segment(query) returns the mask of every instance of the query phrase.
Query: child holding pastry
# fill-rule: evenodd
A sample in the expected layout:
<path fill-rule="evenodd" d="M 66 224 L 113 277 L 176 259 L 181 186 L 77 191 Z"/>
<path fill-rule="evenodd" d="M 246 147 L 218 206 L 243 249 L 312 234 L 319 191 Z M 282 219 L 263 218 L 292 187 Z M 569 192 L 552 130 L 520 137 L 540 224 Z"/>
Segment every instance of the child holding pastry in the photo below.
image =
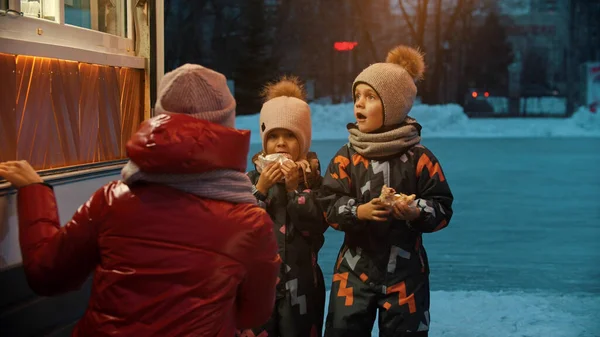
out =
<path fill-rule="evenodd" d="M 311 143 L 311 110 L 305 99 L 304 89 L 296 77 L 284 77 L 280 81 L 268 85 L 263 92 L 265 101 L 260 113 L 260 134 L 263 141 L 263 151 L 253 157 L 256 169 L 248 174 L 254 186 L 254 194 L 259 202 L 267 211 L 273 221 L 282 263 L 276 290 L 276 304 L 271 318 L 265 325 L 241 332 L 238 336 L 308 337 L 321 336 L 324 312 L 325 290 L 322 272 L 318 264 L 318 253 L 324 242 L 324 232 L 328 227 L 314 191 L 318 191 L 322 181 L 318 159 L 315 153 L 309 151 Z"/>
<path fill-rule="evenodd" d="M 345 236 L 334 270 L 328 313 L 325 328 L 325 336 L 370 336 L 377 312 L 380 336 L 427 336 L 430 324 L 429 301 L 429 266 L 421 235 L 446 228 L 451 218 L 453 197 L 439 162 L 430 150 L 420 144 L 420 126 L 415 119 L 408 117 L 417 93 L 415 82 L 422 77 L 425 66 L 420 51 L 404 46 L 398 46 L 389 52 L 386 62 L 373 64 L 359 74 L 353 83 L 354 113 L 357 123 L 348 125 L 349 143 L 343 146 L 331 161 L 324 176 L 320 200 L 330 227 L 344 232 Z"/>

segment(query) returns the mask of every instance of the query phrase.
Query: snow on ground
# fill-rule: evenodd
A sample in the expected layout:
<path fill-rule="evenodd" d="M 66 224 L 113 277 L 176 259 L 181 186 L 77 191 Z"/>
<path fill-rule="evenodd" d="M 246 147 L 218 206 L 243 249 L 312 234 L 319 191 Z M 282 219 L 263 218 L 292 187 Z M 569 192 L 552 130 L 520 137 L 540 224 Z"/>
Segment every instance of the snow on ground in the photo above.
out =
<path fill-rule="evenodd" d="M 463 112 L 462 107 L 454 104 L 429 106 L 425 105 L 415 105 L 409 115 L 417 119 L 423 127 L 422 136 L 426 138 L 484 138 L 555 137 L 600 137 L 600 114 L 591 112 L 585 108 L 580 108 L 571 118 L 491 118 L 469 119 Z M 313 132 L 313 140 L 347 139 L 346 124 L 354 120 L 352 103 L 343 103 L 341 104 L 311 104 Z M 260 143 L 258 119 L 259 114 L 245 116 L 236 117 L 236 128 L 241 129 L 248 129 L 252 131 L 252 143 Z"/>
<path fill-rule="evenodd" d="M 596 337 L 600 335 L 600 324 L 595 316 L 600 308 L 600 296 L 566 294 L 562 295 L 537 293 L 515 293 L 475 291 L 431 291 L 431 310 L 430 337 L 541 337 L 545 336 L 560 337 Z M 373 328 L 372 336 L 378 336 L 377 323 Z"/>

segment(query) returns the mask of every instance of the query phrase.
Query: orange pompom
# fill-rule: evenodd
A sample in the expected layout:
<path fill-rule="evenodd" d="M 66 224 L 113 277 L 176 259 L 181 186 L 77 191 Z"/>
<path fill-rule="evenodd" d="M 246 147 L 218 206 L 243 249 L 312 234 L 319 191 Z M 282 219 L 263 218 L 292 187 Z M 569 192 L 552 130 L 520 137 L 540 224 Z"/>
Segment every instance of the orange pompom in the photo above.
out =
<path fill-rule="evenodd" d="M 389 51 L 386 60 L 387 63 L 394 63 L 399 65 L 403 67 L 411 76 L 415 81 L 423 79 L 423 75 L 425 70 L 425 64 L 423 54 L 417 49 L 406 46 L 400 45 Z"/>
<path fill-rule="evenodd" d="M 270 83 L 265 86 L 261 93 L 264 102 L 268 101 L 274 98 L 282 96 L 293 97 L 306 101 L 306 92 L 298 77 L 292 76 L 284 76 L 276 82 Z"/>

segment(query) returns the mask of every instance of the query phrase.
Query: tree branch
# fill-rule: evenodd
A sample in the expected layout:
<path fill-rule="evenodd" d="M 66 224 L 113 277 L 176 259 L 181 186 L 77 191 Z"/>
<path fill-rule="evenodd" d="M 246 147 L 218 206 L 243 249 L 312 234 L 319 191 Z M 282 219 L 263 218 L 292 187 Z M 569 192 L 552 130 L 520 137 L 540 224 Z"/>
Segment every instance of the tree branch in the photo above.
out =
<path fill-rule="evenodd" d="M 417 27 L 417 44 L 420 48 L 424 48 L 424 42 L 425 28 L 427 23 L 428 7 L 428 0 L 423 0 L 422 4 L 420 1 L 421 8 L 420 6 L 420 10 L 417 14 L 418 16 Z"/>
<path fill-rule="evenodd" d="M 366 37 L 367 43 L 371 52 L 373 59 L 373 60 L 378 61 L 376 49 L 371 36 L 370 31 L 369 31 L 365 21 L 364 16 L 360 14 L 365 12 L 362 9 L 358 0 L 354 0 L 351 4 L 353 5 L 354 12 L 359 15 L 359 21 L 360 21 L 363 33 Z"/>
<path fill-rule="evenodd" d="M 466 11 L 468 6 L 472 10 L 472 6 L 473 1 L 458 0 L 454 10 L 451 15 L 447 26 L 445 30 L 444 40 L 449 40 L 459 16 L 465 11 Z"/>
<path fill-rule="evenodd" d="M 403 4 L 403 0 L 398 0 L 399 5 L 403 16 L 405 20 L 408 25 L 409 29 L 414 41 L 417 41 L 417 33 L 413 25 L 410 20 L 410 17 L 409 17 Z"/>

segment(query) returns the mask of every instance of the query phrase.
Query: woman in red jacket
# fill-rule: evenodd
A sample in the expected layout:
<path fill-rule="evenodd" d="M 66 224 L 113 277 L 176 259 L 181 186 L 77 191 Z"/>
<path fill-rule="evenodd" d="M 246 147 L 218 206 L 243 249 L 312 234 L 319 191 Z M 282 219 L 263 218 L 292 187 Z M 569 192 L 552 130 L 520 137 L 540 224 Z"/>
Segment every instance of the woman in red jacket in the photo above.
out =
<path fill-rule="evenodd" d="M 109 183 L 101 188 L 79 209 L 68 223 L 61 228 L 52 188 L 44 182 L 28 163 L 23 161 L 0 163 L 0 175 L 18 188 L 19 235 L 24 269 L 31 288 L 38 294 L 48 296 L 78 289 L 93 271 L 93 287 L 87 310 L 73 331 L 73 336 L 233 336 L 236 329 L 258 326 L 269 320 L 274 304 L 274 292 L 280 261 L 269 215 L 257 205 L 250 182 L 245 174 L 250 133 L 234 129 L 235 103 L 223 75 L 201 66 L 188 64 L 166 74 L 160 86 L 156 109 L 159 115 L 143 123 L 126 147 L 130 161 L 123 169 L 123 180 Z"/>

